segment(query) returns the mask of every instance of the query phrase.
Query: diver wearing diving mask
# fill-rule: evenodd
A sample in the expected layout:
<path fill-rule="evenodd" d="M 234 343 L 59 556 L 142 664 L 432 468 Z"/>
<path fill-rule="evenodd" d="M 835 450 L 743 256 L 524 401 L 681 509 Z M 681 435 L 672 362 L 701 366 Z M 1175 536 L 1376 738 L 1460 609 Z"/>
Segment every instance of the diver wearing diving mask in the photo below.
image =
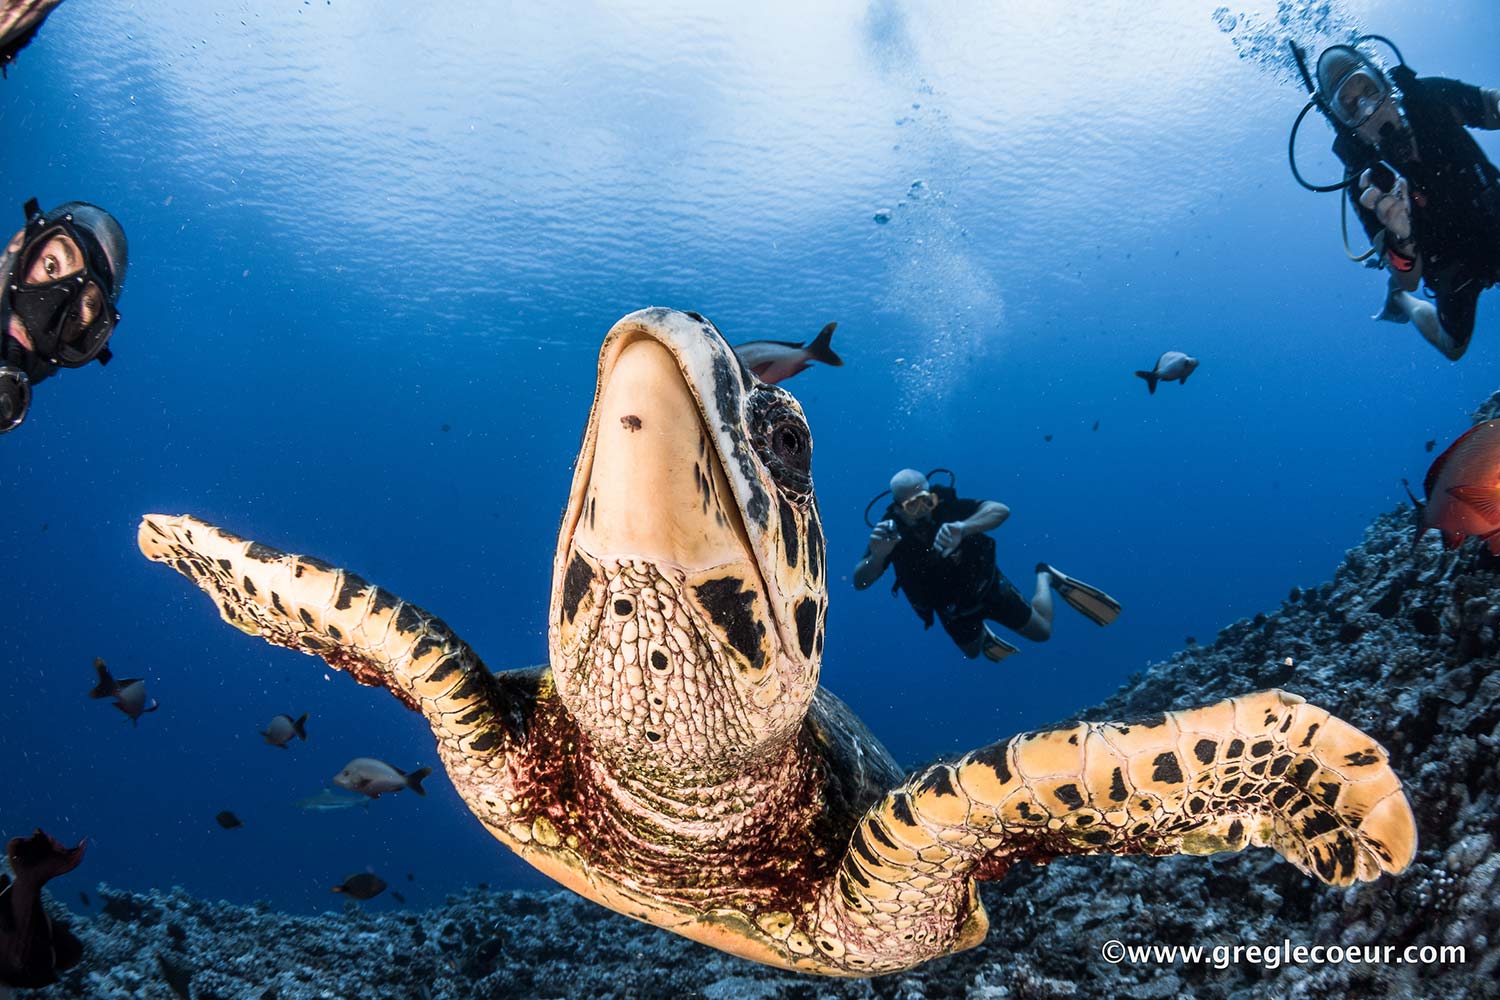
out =
<path fill-rule="evenodd" d="M 0 434 L 21 425 L 29 410 L 33 386 L 64 368 L 79 368 L 92 362 L 107 363 L 111 356 L 107 345 L 120 318 L 115 308 L 126 273 L 128 252 L 124 231 L 110 213 L 90 204 L 72 201 L 43 214 L 34 198 L 24 208 L 26 224 L 0 253 Z"/>
<path fill-rule="evenodd" d="M 1471 339 L 1480 291 L 1500 281 L 1500 174 L 1466 129 L 1500 129 L 1500 90 L 1486 90 L 1448 78 L 1419 78 L 1403 61 L 1385 72 L 1355 44 L 1330 46 L 1317 60 L 1315 101 L 1336 129 L 1333 151 L 1345 165 L 1349 199 L 1390 275 L 1386 304 L 1377 319 L 1414 323 L 1425 338 L 1452 361 L 1462 357 Z M 1412 294 L 1425 281 L 1432 302 Z"/>

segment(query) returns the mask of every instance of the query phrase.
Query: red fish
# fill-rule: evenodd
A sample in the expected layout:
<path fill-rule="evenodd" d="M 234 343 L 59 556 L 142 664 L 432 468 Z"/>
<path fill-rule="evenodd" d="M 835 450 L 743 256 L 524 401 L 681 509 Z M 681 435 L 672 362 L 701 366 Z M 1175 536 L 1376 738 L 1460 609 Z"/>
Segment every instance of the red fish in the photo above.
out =
<path fill-rule="evenodd" d="M 1500 555 L 1500 419 L 1478 424 L 1459 438 L 1434 461 L 1427 473 L 1424 484 L 1427 501 L 1422 513 L 1419 535 L 1434 528 L 1440 531 L 1444 547 L 1453 550 L 1470 536 L 1486 541 L 1492 554 Z"/>

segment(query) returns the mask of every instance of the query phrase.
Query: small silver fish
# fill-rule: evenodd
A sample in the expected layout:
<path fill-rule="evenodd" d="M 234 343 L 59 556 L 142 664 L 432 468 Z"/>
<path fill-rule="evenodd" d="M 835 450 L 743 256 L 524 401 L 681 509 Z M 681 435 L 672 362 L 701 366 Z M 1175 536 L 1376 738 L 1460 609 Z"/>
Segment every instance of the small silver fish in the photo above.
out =
<path fill-rule="evenodd" d="M 830 348 L 831 337 L 837 325 L 833 322 L 826 325 L 810 343 L 800 343 L 764 340 L 747 342 L 732 348 L 747 367 L 766 383 L 773 384 L 783 381 L 807 369 L 813 361 L 835 366 L 843 366 L 841 358 Z"/>
<path fill-rule="evenodd" d="M 305 725 L 309 714 L 303 713 L 300 717 L 294 720 L 286 714 L 276 714 L 261 734 L 268 744 L 285 749 L 288 743 L 295 737 L 304 741 L 307 739 Z"/>
<path fill-rule="evenodd" d="M 422 767 L 409 774 L 379 760 L 371 758 L 357 758 L 350 761 L 340 773 L 334 777 L 333 783 L 339 787 L 358 792 L 373 799 L 386 792 L 395 792 L 408 788 L 422 796 L 427 795 L 420 782 L 432 773 L 432 768 Z"/>
<path fill-rule="evenodd" d="M 101 658 L 96 658 L 95 667 L 98 677 L 97 685 L 89 692 L 92 699 L 114 698 L 113 704 L 137 725 L 140 715 L 158 710 L 160 704 L 153 699 L 148 702 L 144 680 L 139 678 L 114 679 Z"/>
<path fill-rule="evenodd" d="M 369 801 L 367 797 L 351 793 L 342 793 L 325 787 L 315 795 L 295 801 L 294 806 L 308 812 L 334 812 L 357 806 L 368 807 Z"/>
<path fill-rule="evenodd" d="M 1136 371 L 1135 375 L 1146 381 L 1149 393 L 1154 394 L 1158 381 L 1177 381 L 1184 384 L 1199 364 L 1199 360 L 1178 351 L 1167 351 L 1160 356 L 1153 370 L 1149 371 Z"/>

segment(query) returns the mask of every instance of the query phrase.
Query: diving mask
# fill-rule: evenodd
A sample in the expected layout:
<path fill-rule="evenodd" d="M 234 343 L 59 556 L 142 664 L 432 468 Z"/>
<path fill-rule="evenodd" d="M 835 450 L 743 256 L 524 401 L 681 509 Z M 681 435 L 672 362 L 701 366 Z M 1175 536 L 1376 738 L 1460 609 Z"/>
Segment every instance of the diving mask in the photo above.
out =
<path fill-rule="evenodd" d="M 1352 72 L 1340 85 L 1335 96 L 1335 111 L 1342 121 L 1351 128 L 1359 128 L 1375 115 L 1390 97 L 1390 90 L 1383 79 L 1376 79 L 1366 70 L 1362 68 Z"/>
<path fill-rule="evenodd" d="M 912 518 L 918 518 L 925 517 L 933 511 L 938 504 L 938 499 L 931 491 L 923 490 L 902 501 L 899 506 L 903 513 Z"/>
<path fill-rule="evenodd" d="M 48 219 L 33 200 L 26 204 L 27 223 L 16 269 L 6 290 L 9 310 L 22 321 L 35 353 L 64 368 L 78 368 L 96 359 L 106 359 L 106 345 L 120 317 L 113 305 L 114 273 L 104 248 L 90 228 L 76 224 L 72 212 Z"/>

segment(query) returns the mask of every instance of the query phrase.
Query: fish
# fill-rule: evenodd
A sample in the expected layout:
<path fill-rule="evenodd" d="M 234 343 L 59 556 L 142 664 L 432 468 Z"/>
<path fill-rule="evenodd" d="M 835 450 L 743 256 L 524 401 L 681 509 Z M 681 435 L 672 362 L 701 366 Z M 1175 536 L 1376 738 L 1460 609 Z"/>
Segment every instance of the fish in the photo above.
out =
<path fill-rule="evenodd" d="M 387 883 L 379 877 L 371 873 L 362 873 L 347 877 L 340 885 L 332 887 L 330 891 L 347 895 L 360 900 L 368 900 L 378 895 L 387 888 Z"/>
<path fill-rule="evenodd" d="M 1471 536 L 1486 542 L 1492 555 L 1500 556 L 1500 420 L 1490 420 L 1477 425 L 1454 441 L 1431 465 L 1423 482 L 1427 501 L 1419 505 L 1420 517 L 1416 539 L 1435 529 L 1440 532 L 1444 549 L 1455 549 Z"/>
<path fill-rule="evenodd" d="M 386 792 L 395 792 L 409 788 L 424 798 L 426 793 L 419 783 L 433 772 L 431 768 L 422 767 L 409 774 L 379 760 L 361 757 L 350 761 L 333 779 L 333 783 L 339 787 L 358 792 L 373 799 Z"/>
<path fill-rule="evenodd" d="M 317 794 L 293 802 L 295 807 L 307 812 L 322 813 L 339 811 L 357 806 L 368 808 L 370 799 L 366 796 L 342 792 L 323 787 Z"/>
<path fill-rule="evenodd" d="M 1154 368 L 1149 371 L 1136 371 L 1135 375 L 1145 380 L 1150 394 L 1155 393 L 1159 381 L 1176 381 L 1185 384 L 1186 380 L 1199 365 L 1199 360 L 1178 351 L 1167 351 L 1160 356 Z"/>
<path fill-rule="evenodd" d="M 115 698 L 113 704 L 130 718 L 133 724 L 138 725 L 139 717 L 143 714 L 156 711 L 160 704 L 153 698 L 148 702 L 144 680 L 139 678 L 114 679 L 101 658 L 96 658 L 94 664 L 99 679 L 90 693 L 92 699 Z"/>
<path fill-rule="evenodd" d="M 763 381 L 769 384 L 775 384 L 790 378 L 805 370 L 815 361 L 832 366 L 843 366 L 843 361 L 830 347 L 831 337 L 838 323 L 832 322 L 825 326 L 810 343 L 801 343 L 765 340 L 752 341 L 737 345 L 733 349 L 742 362 Z"/>
<path fill-rule="evenodd" d="M 308 713 L 304 713 L 294 721 L 289 715 L 279 714 L 273 717 L 265 730 L 260 733 L 268 744 L 285 749 L 288 743 L 295 737 L 307 741 L 305 726 L 308 717 Z"/>
<path fill-rule="evenodd" d="M 1429 453 L 1433 451 L 1436 445 L 1436 440 L 1428 440 L 1425 444 L 1425 451 Z"/>
<path fill-rule="evenodd" d="M 43 907 L 41 893 L 46 882 L 76 868 L 83 859 L 86 839 L 71 849 L 66 848 L 38 828 L 30 838 L 12 838 L 5 847 L 13 877 L 0 873 L 0 987 L 34 989 L 58 982 L 58 973 L 77 965 L 83 955 L 83 945 L 64 925 L 51 919 Z"/>
<path fill-rule="evenodd" d="M 161 973 L 164 980 L 176 996 L 182 1000 L 191 1000 L 191 970 L 184 964 L 172 961 L 157 952 L 155 956 Z"/>
<path fill-rule="evenodd" d="M 1100 422 L 1099 420 L 1094 420 L 1092 427 L 1092 431 L 1096 432 L 1099 428 Z"/>
<path fill-rule="evenodd" d="M 88 907 L 92 905 L 91 899 L 86 891 L 80 891 L 78 895 L 81 902 L 84 907 Z"/>
<path fill-rule="evenodd" d="M 391 890 L 391 895 L 398 903 L 405 904 L 406 902 L 406 898 L 403 894 L 396 890 Z"/>
<path fill-rule="evenodd" d="M 1049 442 L 1053 440 L 1053 434 L 1045 434 L 1044 437 L 1044 441 Z"/>
<path fill-rule="evenodd" d="M 243 822 L 231 811 L 226 810 L 218 813 L 215 817 L 216 822 L 224 829 L 233 829 L 243 826 Z"/>

